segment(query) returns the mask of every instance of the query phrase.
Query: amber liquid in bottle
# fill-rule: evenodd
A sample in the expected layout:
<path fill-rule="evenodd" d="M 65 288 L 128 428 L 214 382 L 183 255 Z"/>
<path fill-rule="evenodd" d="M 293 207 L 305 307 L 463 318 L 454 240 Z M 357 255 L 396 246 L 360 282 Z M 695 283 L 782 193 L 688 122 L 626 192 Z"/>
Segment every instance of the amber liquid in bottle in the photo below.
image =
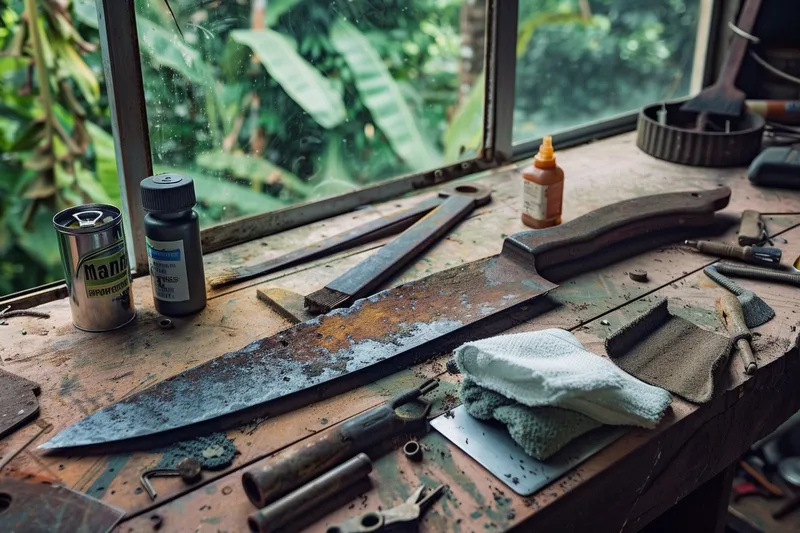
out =
<path fill-rule="evenodd" d="M 522 220 L 525 225 L 535 229 L 542 229 L 555 226 L 561 223 L 564 172 L 556 163 L 551 137 L 545 137 L 538 153 L 535 157 L 532 165 L 522 170 L 523 184 L 523 197 Z"/>

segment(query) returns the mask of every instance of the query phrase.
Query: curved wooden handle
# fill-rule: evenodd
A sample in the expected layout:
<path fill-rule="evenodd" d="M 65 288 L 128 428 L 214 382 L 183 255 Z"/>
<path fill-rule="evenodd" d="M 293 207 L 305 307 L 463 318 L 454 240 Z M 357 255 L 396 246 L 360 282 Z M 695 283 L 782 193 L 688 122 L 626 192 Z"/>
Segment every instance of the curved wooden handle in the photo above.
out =
<path fill-rule="evenodd" d="M 629 240 L 667 231 L 714 224 L 714 211 L 722 209 L 729 203 L 731 191 L 728 187 L 720 187 L 712 190 L 663 194 L 641 197 L 612 204 L 591 212 L 557 227 L 518 233 L 505 240 L 502 255 L 525 263 L 528 270 L 532 269 L 539 272 L 574 260 L 585 259 L 610 247 L 617 247 Z"/>
<path fill-rule="evenodd" d="M 727 292 L 721 295 L 717 301 L 717 309 L 734 343 L 743 338 L 749 340 L 751 339 L 751 333 L 745 322 L 743 311 L 740 303 L 736 296 Z"/>

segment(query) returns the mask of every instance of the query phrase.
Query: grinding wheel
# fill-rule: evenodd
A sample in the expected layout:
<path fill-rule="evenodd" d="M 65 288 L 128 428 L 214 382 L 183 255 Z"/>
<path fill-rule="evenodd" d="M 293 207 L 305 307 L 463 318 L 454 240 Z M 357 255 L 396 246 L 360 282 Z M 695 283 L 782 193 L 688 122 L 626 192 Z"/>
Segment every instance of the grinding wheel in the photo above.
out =
<path fill-rule="evenodd" d="M 746 110 L 740 117 L 728 120 L 729 132 L 724 131 L 725 118 L 711 116 L 708 121 L 708 127 L 703 131 L 696 129 L 697 113 L 680 110 L 683 100 L 664 104 L 655 104 L 645 107 L 640 111 L 637 128 L 637 147 L 652 156 L 670 162 L 694 166 L 716 167 L 747 166 L 760 152 L 765 123 L 762 117 Z M 666 124 L 659 123 L 658 114 L 666 109 Z M 716 125 L 720 131 L 711 130 Z"/>

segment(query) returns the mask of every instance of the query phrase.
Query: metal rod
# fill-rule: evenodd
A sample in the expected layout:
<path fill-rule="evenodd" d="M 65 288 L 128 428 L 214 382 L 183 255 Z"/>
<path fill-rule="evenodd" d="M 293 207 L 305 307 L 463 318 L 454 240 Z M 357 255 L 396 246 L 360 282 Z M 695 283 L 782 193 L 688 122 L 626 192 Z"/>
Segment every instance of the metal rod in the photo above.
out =
<path fill-rule="evenodd" d="M 250 515 L 248 522 L 250 530 L 255 533 L 265 533 L 280 530 L 286 525 L 316 510 L 319 506 L 338 493 L 362 479 L 368 476 L 372 469 L 372 464 L 370 459 L 366 454 L 360 453 L 348 461 L 336 467 L 261 510 Z"/>

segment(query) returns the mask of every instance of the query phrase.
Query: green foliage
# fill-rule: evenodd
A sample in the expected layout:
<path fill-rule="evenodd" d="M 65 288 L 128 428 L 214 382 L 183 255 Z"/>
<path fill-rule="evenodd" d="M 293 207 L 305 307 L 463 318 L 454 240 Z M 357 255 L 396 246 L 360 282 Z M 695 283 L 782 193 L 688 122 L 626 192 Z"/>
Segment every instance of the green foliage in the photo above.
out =
<path fill-rule="evenodd" d="M 0 10 L 0 169 L 0 295 L 63 277 L 52 217 L 57 211 L 72 205 L 91 202 L 119 204 L 119 187 L 117 183 L 113 143 L 108 132 L 110 125 L 101 90 L 101 81 L 95 68 L 100 62 L 95 33 L 87 40 L 77 28 L 76 20 L 84 24 L 90 22 L 91 14 L 84 3 L 72 4 L 73 11 L 62 9 L 63 3 L 52 0 L 13 0 Z"/>

